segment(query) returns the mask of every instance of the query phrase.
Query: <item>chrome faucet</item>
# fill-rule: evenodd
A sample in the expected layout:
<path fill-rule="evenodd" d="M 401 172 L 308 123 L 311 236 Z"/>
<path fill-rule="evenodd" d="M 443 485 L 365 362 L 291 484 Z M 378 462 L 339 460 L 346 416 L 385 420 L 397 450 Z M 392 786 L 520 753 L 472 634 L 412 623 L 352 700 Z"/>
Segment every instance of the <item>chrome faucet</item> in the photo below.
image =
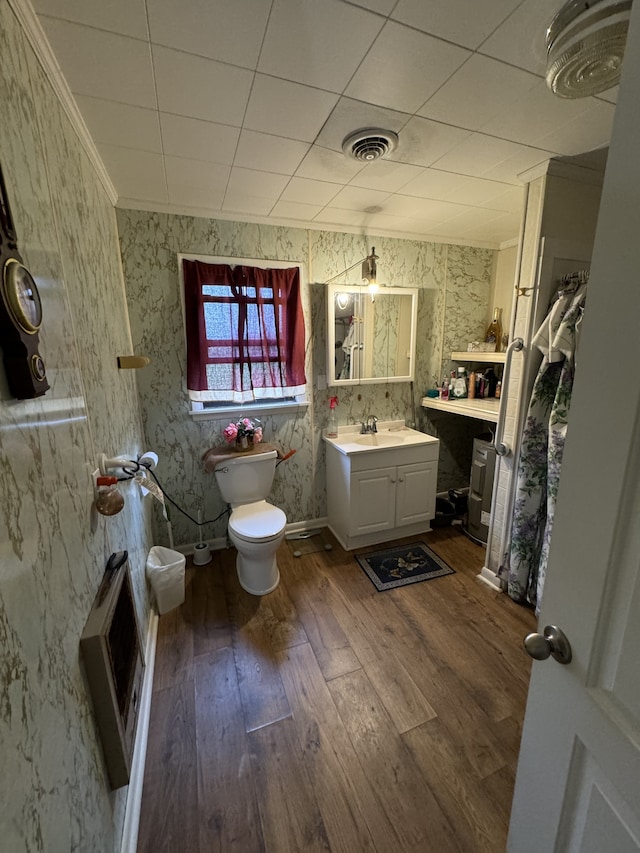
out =
<path fill-rule="evenodd" d="M 365 421 L 361 422 L 361 434 L 373 433 L 377 433 L 377 417 L 373 415 L 369 415 Z"/>

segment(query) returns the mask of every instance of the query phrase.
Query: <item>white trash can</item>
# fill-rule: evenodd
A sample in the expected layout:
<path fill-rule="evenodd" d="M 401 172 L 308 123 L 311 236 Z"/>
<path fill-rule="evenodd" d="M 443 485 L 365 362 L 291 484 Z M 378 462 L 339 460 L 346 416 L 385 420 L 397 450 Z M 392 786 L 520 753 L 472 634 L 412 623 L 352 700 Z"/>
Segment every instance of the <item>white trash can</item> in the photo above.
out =
<path fill-rule="evenodd" d="M 150 550 L 146 564 L 146 573 L 155 595 L 158 612 L 162 615 L 181 605 L 185 599 L 185 568 L 186 560 L 185 556 L 174 550 L 161 546 L 153 546 Z"/>

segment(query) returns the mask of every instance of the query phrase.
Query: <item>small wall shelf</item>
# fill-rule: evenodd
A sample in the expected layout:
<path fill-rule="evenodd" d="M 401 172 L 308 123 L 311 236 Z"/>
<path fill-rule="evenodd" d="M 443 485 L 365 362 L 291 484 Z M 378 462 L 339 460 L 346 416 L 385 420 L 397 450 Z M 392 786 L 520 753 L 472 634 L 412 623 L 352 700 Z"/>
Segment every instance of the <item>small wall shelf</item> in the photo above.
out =
<path fill-rule="evenodd" d="M 479 399 L 462 399 L 450 401 L 437 398 L 423 397 L 420 405 L 426 408 L 435 409 L 457 415 L 497 423 L 500 403 L 500 399 L 491 398 Z"/>
<path fill-rule="evenodd" d="M 457 351 L 451 353 L 451 360 L 463 362 L 488 363 L 494 364 L 505 363 L 506 353 L 502 352 L 479 352 Z"/>

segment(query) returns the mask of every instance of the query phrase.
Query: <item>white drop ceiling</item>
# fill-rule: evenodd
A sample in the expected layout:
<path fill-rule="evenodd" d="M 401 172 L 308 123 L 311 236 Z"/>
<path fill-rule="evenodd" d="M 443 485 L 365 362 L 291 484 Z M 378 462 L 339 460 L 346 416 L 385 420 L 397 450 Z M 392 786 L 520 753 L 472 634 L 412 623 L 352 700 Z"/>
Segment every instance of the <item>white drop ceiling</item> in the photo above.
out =
<path fill-rule="evenodd" d="M 191 0 L 33 0 L 35 11 L 117 193 L 119 206 L 203 216 L 455 242 L 497 247 L 518 237 L 523 191 L 518 175 L 554 156 L 573 155 L 608 145 L 614 115 L 616 91 L 572 102 L 555 97 L 544 83 L 545 29 L 565 0 Z M 345 135 L 365 127 L 380 127 L 398 133 L 399 145 L 389 157 L 366 165 L 347 159 L 340 149 Z"/>

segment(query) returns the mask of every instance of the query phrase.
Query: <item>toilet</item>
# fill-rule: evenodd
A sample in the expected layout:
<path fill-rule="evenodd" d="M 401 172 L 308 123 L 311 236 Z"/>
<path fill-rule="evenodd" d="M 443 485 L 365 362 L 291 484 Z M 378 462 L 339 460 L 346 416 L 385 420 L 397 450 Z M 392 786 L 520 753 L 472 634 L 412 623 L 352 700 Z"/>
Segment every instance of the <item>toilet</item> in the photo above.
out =
<path fill-rule="evenodd" d="M 238 578 L 243 589 L 254 595 L 264 595 L 273 591 L 279 583 L 279 571 L 276 559 L 276 552 L 285 535 L 286 515 L 282 510 L 269 503 L 266 498 L 270 492 L 275 472 L 277 451 L 272 450 L 261 453 L 239 454 L 218 463 L 214 471 L 223 498 L 232 508 L 228 523 L 228 534 L 238 553 L 236 562 Z"/>

